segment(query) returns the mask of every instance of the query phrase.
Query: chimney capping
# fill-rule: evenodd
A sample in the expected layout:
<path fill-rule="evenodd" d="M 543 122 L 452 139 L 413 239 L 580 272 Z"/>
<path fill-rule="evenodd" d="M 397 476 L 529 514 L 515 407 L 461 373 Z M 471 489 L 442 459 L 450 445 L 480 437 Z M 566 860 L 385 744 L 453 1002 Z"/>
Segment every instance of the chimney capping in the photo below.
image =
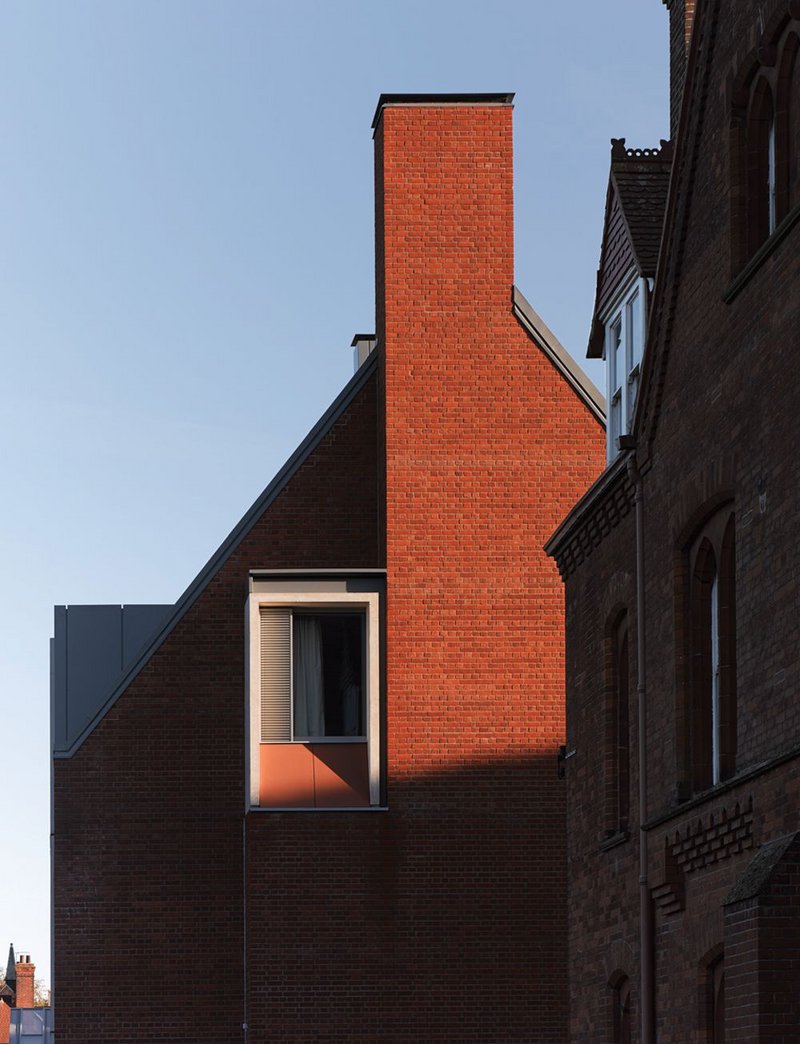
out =
<path fill-rule="evenodd" d="M 381 93 L 371 125 L 375 130 L 385 107 L 410 106 L 428 106 L 432 107 L 443 106 L 496 105 L 512 105 L 514 97 L 514 92 L 494 93 Z"/>

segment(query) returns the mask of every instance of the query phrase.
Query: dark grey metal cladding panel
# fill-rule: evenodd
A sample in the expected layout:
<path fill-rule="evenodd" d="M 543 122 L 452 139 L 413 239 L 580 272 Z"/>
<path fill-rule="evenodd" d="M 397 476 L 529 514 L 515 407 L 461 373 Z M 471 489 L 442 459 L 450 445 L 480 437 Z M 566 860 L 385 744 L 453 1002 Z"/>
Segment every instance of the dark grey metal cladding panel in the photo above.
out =
<path fill-rule="evenodd" d="M 55 611 L 55 625 L 52 653 L 53 740 L 55 752 L 68 749 L 97 715 L 124 674 L 155 635 L 173 609 L 171 605 L 95 605 L 91 606 L 56 606 Z"/>
<path fill-rule="evenodd" d="M 122 607 L 118 605 L 96 605 L 92 606 L 70 606 L 67 610 L 67 741 L 71 742 L 90 722 L 117 681 L 122 669 Z"/>
<path fill-rule="evenodd" d="M 175 608 L 171 605 L 128 605 L 123 607 L 123 656 L 122 669 L 127 671 L 165 623 L 169 615 Z"/>
<path fill-rule="evenodd" d="M 67 728 L 67 611 L 65 606 L 55 606 L 54 636 L 51 642 L 51 686 L 53 742 L 54 749 L 60 749 L 66 746 Z"/>

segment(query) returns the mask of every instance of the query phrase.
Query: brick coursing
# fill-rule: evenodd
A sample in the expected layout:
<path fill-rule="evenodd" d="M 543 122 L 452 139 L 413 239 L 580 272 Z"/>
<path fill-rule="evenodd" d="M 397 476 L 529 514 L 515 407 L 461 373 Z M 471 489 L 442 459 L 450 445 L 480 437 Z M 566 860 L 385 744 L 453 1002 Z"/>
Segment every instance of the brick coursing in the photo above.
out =
<path fill-rule="evenodd" d="M 697 8 L 695 31 L 699 35 L 678 148 L 655 313 L 644 369 L 644 409 L 636 424 L 642 465 L 648 781 L 646 810 L 638 807 L 636 674 L 631 652 L 631 836 L 644 818 L 647 829 L 649 885 L 655 909 L 655 1005 L 659 1044 L 704 1040 L 705 971 L 716 954 L 733 963 L 724 902 L 762 846 L 799 828 L 800 764 L 789 752 L 800 743 L 800 719 L 797 605 L 800 564 L 795 521 L 800 513 L 800 415 L 795 374 L 796 304 L 799 293 L 796 226 L 768 255 L 735 297 L 725 301 L 731 270 L 729 135 L 732 88 L 741 60 L 759 41 L 759 7 L 763 5 L 765 29 L 793 12 L 789 5 L 721 4 L 708 0 Z M 606 501 L 597 496 L 596 517 L 590 500 L 560 532 L 556 552 L 566 579 L 568 744 L 578 752 L 567 764 L 570 931 L 571 1039 L 598 1043 L 611 1039 L 607 1017 L 611 975 L 619 970 L 630 976 L 638 1022 L 639 929 L 638 856 L 636 843 L 603 844 L 603 775 L 608 761 L 604 747 L 605 628 L 621 606 L 636 614 L 635 514 L 620 515 L 609 529 Z M 737 750 L 735 775 L 722 787 L 694 797 L 685 790 L 687 711 L 687 550 L 703 525 L 725 503 L 732 503 L 736 519 Z M 785 1027 L 739 1009 L 736 1040 L 773 1042 L 793 1039 Z M 764 967 L 749 950 L 746 959 L 759 983 Z M 796 932 L 783 959 L 800 962 Z M 731 970 L 726 997 L 740 986 Z"/>

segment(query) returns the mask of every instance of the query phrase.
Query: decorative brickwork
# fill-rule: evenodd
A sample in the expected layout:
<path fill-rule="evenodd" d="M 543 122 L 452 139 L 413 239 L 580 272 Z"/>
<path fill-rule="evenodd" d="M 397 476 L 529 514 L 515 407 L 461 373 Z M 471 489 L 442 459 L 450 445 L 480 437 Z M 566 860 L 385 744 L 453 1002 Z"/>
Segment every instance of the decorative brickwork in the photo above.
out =
<path fill-rule="evenodd" d="M 758 46 L 776 32 L 787 45 L 800 11 L 785 0 L 743 0 L 734 4 L 705 0 L 696 10 L 671 182 L 630 454 L 641 475 L 641 526 L 637 535 L 636 512 L 612 508 L 627 478 L 618 460 L 575 507 L 548 545 L 566 579 L 568 744 L 577 754 L 567 762 L 570 923 L 570 1030 L 573 1040 L 606 1044 L 611 989 L 607 976 L 610 961 L 631 980 L 633 1006 L 641 1014 L 640 969 L 652 962 L 653 1038 L 664 1044 L 710 1039 L 713 989 L 725 981 L 726 1039 L 751 1044 L 795 1039 L 775 1001 L 796 1018 L 780 968 L 796 971 L 800 958 L 794 854 L 787 854 L 770 897 L 727 899 L 759 853 L 800 829 L 800 669 L 797 658 L 800 555 L 795 523 L 800 514 L 800 412 L 796 375 L 796 307 L 800 291 L 796 225 L 780 224 L 735 295 L 730 293 L 730 204 L 738 189 L 726 159 L 737 70 L 752 51 L 763 64 L 770 56 Z M 625 835 L 597 844 L 608 814 L 607 775 L 607 625 L 617 606 L 628 609 L 632 657 L 640 626 L 645 638 L 641 692 L 630 694 L 631 838 L 645 823 L 646 862 Z M 724 585 L 718 585 L 714 613 L 692 613 L 692 576 L 712 583 L 725 573 L 730 550 L 735 593 L 735 653 L 726 630 Z M 735 521 L 735 539 L 714 543 L 714 571 L 695 568 L 705 538 L 725 504 Z M 711 720 L 705 738 L 692 720 L 692 677 L 706 670 L 703 713 Z M 639 709 L 646 708 L 647 783 L 644 808 L 639 807 Z M 644 876 L 653 909 L 640 921 L 639 875 Z M 691 772 L 699 753 L 720 771 Z M 641 552 L 641 597 L 637 597 L 637 537 Z"/>

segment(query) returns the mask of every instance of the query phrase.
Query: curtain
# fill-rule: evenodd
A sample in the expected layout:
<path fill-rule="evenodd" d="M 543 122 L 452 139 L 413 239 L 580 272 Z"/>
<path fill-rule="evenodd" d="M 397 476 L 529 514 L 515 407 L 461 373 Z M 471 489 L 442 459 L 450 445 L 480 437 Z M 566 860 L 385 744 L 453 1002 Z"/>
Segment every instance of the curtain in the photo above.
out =
<path fill-rule="evenodd" d="M 316 737 L 325 735 L 324 693 L 323 689 L 321 621 L 317 616 L 294 615 L 294 641 L 293 645 L 294 669 L 294 735 L 298 737 Z"/>

